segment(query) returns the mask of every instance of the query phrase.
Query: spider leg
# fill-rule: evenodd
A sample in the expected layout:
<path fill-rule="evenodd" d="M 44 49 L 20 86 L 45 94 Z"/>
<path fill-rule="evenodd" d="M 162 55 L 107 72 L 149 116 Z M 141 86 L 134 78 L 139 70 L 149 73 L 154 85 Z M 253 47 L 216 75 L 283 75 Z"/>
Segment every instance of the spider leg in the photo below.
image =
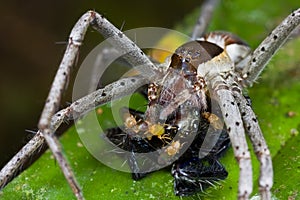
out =
<path fill-rule="evenodd" d="M 161 77 L 161 74 L 158 69 L 156 65 L 153 64 L 150 60 L 138 46 L 118 29 L 106 19 L 101 15 L 93 11 L 88 11 L 94 17 L 90 24 L 93 28 L 98 31 L 106 38 L 107 38 L 109 43 L 110 43 L 120 51 L 126 61 L 133 66 L 140 66 L 140 72 L 146 77 L 153 82 L 155 80 L 159 77 Z"/>
<path fill-rule="evenodd" d="M 94 18 L 90 15 L 84 14 L 79 20 L 74 27 L 70 35 L 69 40 L 65 54 L 57 72 L 48 95 L 47 99 L 38 124 L 38 127 L 45 139 L 55 158 L 62 169 L 63 173 L 72 189 L 75 196 L 79 199 L 84 199 L 79 186 L 75 179 L 71 169 L 69 165 L 61 152 L 62 146 L 55 137 L 53 128 L 50 126 L 51 122 L 51 118 L 56 111 L 60 103 L 61 97 L 64 91 L 67 86 L 68 79 L 70 75 L 71 68 L 75 63 L 76 58 L 78 54 L 79 48 L 89 24 L 88 22 Z"/>
<path fill-rule="evenodd" d="M 246 59 L 248 64 L 242 71 L 242 76 L 245 82 L 244 84 L 250 86 L 254 83 L 274 54 L 287 39 L 291 32 L 296 29 L 300 22 L 300 9 L 298 9 L 293 12 L 280 23 L 269 35 L 254 51 L 254 52 L 244 59 Z"/>
<path fill-rule="evenodd" d="M 139 86 L 147 83 L 147 80 L 140 76 L 136 77 L 131 77 L 122 79 L 108 85 L 107 86 L 81 98 L 74 102 L 68 107 L 58 112 L 52 116 L 51 121 L 50 128 L 51 126 L 54 132 L 63 122 L 68 121 L 75 120 L 79 118 L 97 106 L 104 104 L 114 99 L 120 98 L 129 94 L 133 93 Z M 39 130 L 35 135 L 14 157 L 1 169 L 0 174 L 0 188 L 3 188 L 13 177 L 17 175 L 23 163 L 24 163 L 35 153 L 39 150 L 41 146 L 47 144 L 42 134 Z"/>
<path fill-rule="evenodd" d="M 256 153 L 257 158 L 260 162 L 260 174 L 259 183 L 261 199 L 271 199 L 271 194 L 270 190 L 273 184 L 273 174 L 272 161 L 269 150 L 262 133 L 255 115 L 251 107 L 247 101 L 240 92 L 233 91 L 235 98 L 239 104 L 239 106 L 244 124 L 254 149 L 255 155 Z"/>
<path fill-rule="evenodd" d="M 71 67 L 73 66 L 75 61 L 78 54 L 79 48 L 89 25 L 90 25 L 101 33 L 106 37 L 110 39 L 110 41 L 113 45 L 121 48 L 122 53 L 128 53 L 125 58 L 129 63 L 135 66 L 144 65 L 148 68 L 143 71 L 143 75 L 145 72 L 150 78 L 154 76 L 159 74 L 155 66 L 133 42 L 101 15 L 93 11 L 89 11 L 82 16 L 78 21 L 72 30 L 69 38 L 69 42 L 63 58 L 51 87 L 47 100 L 38 125 L 41 130 L 49 128 L 50 121 L 52 116 L 56 110 L 61 98 L 62 93 L 66 86 Z"/>
<path fill-rule="evenodd" d="M 202 4 L 199 17 L 194 28 L 191 39 L 192 41 L 197 39 L 203 36 L 203 35 L 206 31 L 208 26 L 210 23 L 215 7 L 218 5 L 219 1 L 220 0 L 205 0 Z"/>
<path fill-rule="evenodd" d="M 135 66 L 141 66 L 143 69 L 143 74 L 147 74 L 150 79 L 157 75 L 157 69 L 155 66 L 134 43 L 102 16 L 93 11 L 89 11 L 82 16 L 75 25 L 70 34 L 68 45 L 61 63 L 54 79 L 38 124 L 39 130 L 44 137 L 48 145 L 61 168 L 73 191 L 73 192 L 78 199 L 84 199 L 78 184 L 75 179 L 71 169 L 69 165 L 61 152 L 62 147 L 54 135 L 55 130 L 51 126 L 51 119 L 60 104 L 61 97 L 66 87 L 70 73 L 72 67 L 75 63 L 76 58 L 88 27 L 91 25 L 92 27 L 104 35 L 114 46 L 118 46 L 123 54 L 126 54 L 125 59 L 131 64 Z"/>
<path fill-rule="evenodd" d="M 249 195 L 251 194 L 253 185 L 252 182 L 252 168 L 250 156 L 245 136 L 245 132 L 242 121 L 240 112 L 238 107 L 233 96 L 232 92 L 225 88 L 220 87 L 215 89 L 215 94 L 220 106 L 224 119 L 233 149 L 235 157 L 239 164 L 240 169 L 239 174 L 239 180 L 238 199 L 248 199 Z"/>
<path fill-rule="evenodd" d="M 23 163 L 24 163 L 33 155 L 34 155 L 43 144 L 46 144 L 43 135 L 39 132 L 37 132 L 34 136 L 17 154 L 1 169 L 0 174 L 0 190 L 5 187 L 5 185 L 17 175 Z"/>
<path fill-rule="evenodd" d="M 108 66 L 113 59 L 119 55 L 119 53 L 115 48 L 111 47 L 107 47 L 102 49 L 101 50 L 98 54 L 93 64 L 92 63 L 92 68 L 90 78 L 89 85 L 87 93 L 88 94 L 94 91 L 99 88 L 102 88 L 103 86 L 101 82 L 99 82 L 101 74 L 105 71 L 105 68 L 98 66 Z"/>

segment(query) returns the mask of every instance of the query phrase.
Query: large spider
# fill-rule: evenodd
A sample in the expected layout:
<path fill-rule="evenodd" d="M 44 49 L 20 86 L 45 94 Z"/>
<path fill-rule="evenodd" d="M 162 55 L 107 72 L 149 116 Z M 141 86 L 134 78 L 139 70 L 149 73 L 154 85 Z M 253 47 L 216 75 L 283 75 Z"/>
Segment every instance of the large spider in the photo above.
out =
<path fill-rule="evenodd" d="M 119 98 L 135 91 L 139 85 L 152 82 L 150 103 L 143 120 L 152 125 L 158 125 L 167 120 L 170 115 L 178 109 L 187 117 L 182 119 L 182 124 L 178 123 L 179 138 L 184 138 L 192 132 L 196 133 L 194 125 L 199 118 L 199 112 L 203 113 L 207 108 L 205 95 L 209 94 L 211 98 L 217 101 L 222 113 L 224 122 L 240 169 L 238 199 L 247 199 L 252 191 L 252 167 L 248 148 L 245 137 L 245 132 L 248 134 L 260 164 L 260 171 L 259 186 L 262 199 L 271 199 L 270 189 L 273 183 L 273 174 L 271 157 L 252 108 L 242 94 L 244 88 L 252 85 L 273 55 L 285 41 L 289 35 L 300 23 L 300 8 L 288 16 L 281 24 L 277 26 L 265 40 L 252 52 L 244 42 L 232 34 L 221 32 L 217 32 L 204 35 L 206 26 L 201 23 L 207 16 L 203 14 L 199 19 L 192 37 L 192 41 L 185 44 L 177 49 L 171 60 L 170 65 L 159 68 L 149 60 L 147 56 L 128 38 L 102 16 L 94 11 L 89 11 L 80 18 L 70 34 L 68 46 L 52 86 L 39 122 L 39 131 L 31 141 L 0 171 L 0 184 L 4 186 L 22 163 L 46 141 L 62 170 L 74 193 L 78 199 L 83 199 L 83 194 L 69 166 L 61 152 L 61 146 L 55 137 L 54 133 L 64 120 L 76 119 L 95 107 L 108 102 L 115 98 Z M 70 74 L 70 70 L 75 61 L 86 31 L 90 25 L 106 37 L 124 54 L 126 53 L 125 60 L 134 66 L 142 65 L 141 71 L 142 75 L 121 79 L 78 100 L 67 108 L 55 113 L 60 102 L 61 97 Z M 169 163 L 177 160 L 176 151 L 163 161 Z M 214 1 L 207 1 L 204 7 L 209 6 Z M 196 108 L 198 112 L 190 112 L 192 108 Z"/>

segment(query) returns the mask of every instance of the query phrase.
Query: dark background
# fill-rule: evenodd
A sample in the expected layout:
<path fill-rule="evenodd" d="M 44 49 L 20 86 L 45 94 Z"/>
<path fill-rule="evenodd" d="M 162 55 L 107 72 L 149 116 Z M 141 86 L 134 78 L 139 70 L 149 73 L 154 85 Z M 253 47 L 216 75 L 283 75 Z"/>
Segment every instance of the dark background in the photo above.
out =
<path fill-rule="evenodd" d="M 63 54 L 66 45 L 61 43 L 67 41 L 68 36 L 71 29 L 79 17 L 87 10 L 93 9 L 105 15 L 115 26 L 120 27 L 125 20 L 124 30 L 140 27 L 154 26 L 159 27 L 171 28 L 187 14 L 194 10 L 201 4 L 201 0 L 183 1 L 163 1 L 159 0 L 145 1 L 122 1 L 118 0 L 102 1 L 60 1 L 56 0 L 46 1 L 31 0 L 27 1 L 18 1 L 8 1 L 0 4 L 0 64 L 1 68 L 0 79 L 0 123 L 1 127 L 0 132 L 0 168 L 34 135 L 29 131 L 36 131 L 37 123 L 54 76 Z M 81 49 L 80 56 L 81 60 L 89 51 L 101 41 L 101 36 L 96 32 L 89 29 L 84 45 Z M 71 101 L 69 97 L 71 89 L 69 89 L 61 104 L 65 106 Z"/>

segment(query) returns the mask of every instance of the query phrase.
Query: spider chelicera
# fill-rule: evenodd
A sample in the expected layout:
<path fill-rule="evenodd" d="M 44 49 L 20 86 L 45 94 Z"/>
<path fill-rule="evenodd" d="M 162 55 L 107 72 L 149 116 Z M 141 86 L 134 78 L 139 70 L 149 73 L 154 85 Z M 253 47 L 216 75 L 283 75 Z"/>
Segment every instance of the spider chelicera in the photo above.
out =
<path fill-rule="evenodd" d="M 138 152 L 142 145 L 149 151 L 155 145 L 154 136 L 158 141 L 158 145 L 153 149 L 161 148 L 157 161 L 158 164 L 169 164 L 174 163 L 172 171 L 175 181 L 181 180 L 186 183 L 176 182 L 177 191 L 183 195 L 188 194 L 190 189 L 198 190 L 187 186 L 190 182 L 179 174 L 187 169 L 188 173 L 196 169 L 196 173 L 201 171 L 199 165 L 193 163 L 200 157 L 223 171 L 223 177 L 212 176 L 221 179 L 226 177 L 224 170 L 217 160 L 227 147 L 223 142 L 228 140 L 224 135 L 228 134 L 240 170 L 238 192 L 238 199 L 248 199 L 252 191 L 252 167 L 245 135 L 247 133 L 253 146 L 254 151 L 260 163 L 260 171 L 259 186 L 262 199 L 270 199 L 273 180 L 273 174 L 271 157 L 254 113 L 247 99 L 243 96 L 242 91 L 245 87 L 252 85 L 273 55 L 285 41 L 289 35 L 300 23 L 300 10 L 298 9 L 291 14 L 271 32 L 269 36 L 252 52 L 248 46 L 239 38 L 229 33 L 217 32 L 204 35 L 203 23 L 197 24 L 191 41 L 178 48 L 173 55 L 169 65 L 159 68 L 149 60 L 139 48 L 119 30 L 103 17 L 94 11 L 89 11 L 81 17 L 73 29 L 69 38 L 68 46 L 52 86 L 39 122 L 39 131 L 35 136 L 0 172 L 0 185 L 4 185 L 18 169 L 23 162 L 46 141 L 62 170 L 74 193 L 78 199 L 83 199 L 83 195 L 73 173 L 61 152 L 61 145 L 53 134 L 63 121 L 78 118 L 96 105 L 100 105 L 111 101 L 112 97 L 119 98 L 135 91 L 139 85 L 152 83 L 149 90 L 149 104 L 146 112 L 142 114 L 131 112 L 127 117 L 139 118 L 148 125 L 145 129 L 139 123 L 139 119 L 131 126 L 126 125 L 127 132 L 134 132 L 135 136 L 127 142 L 132 143 L 128 146 L 118 134 L 113 133 L 113 129 L 108 131 L 109 138 L 129 149 L 131 154 L 135 152 L 131 148 L 136 147 Z M 135 76 L 119 80 L 85 97 L 74 102 L 71 106 L 56 113 L 63 92 L 69 76 L 71 67 L 75 63 L 78 52 L 88 26 L 91 26 L 111 40 L 112 44 L 126 54 L 125 59 L 134 66 L 143 65 L 142 71 L 143 75 Z M 218 105 L 226 128 L 225 133 L 221 133 L 221 140 L 215 140 L 207 145 L 211 147 L 213 154 L 205 154 L 208 157 L 194 156 L 199 148 L 197 142 L 202 143 L 201 135 L 198 128 L 201 120 L 206 120 L 203 124 L 218 126 L 210 116 L 209 104 L 207 96 Z M 140 132 L 146 133 L 148 143 L 139 142 Z M 132 167 L 134 174 L 137 178 L 145 174 L 135 173 L 135 159 L 129 158 L 132 162 Z M 194 136 L 190 146 L 184 147 L 191 140 L 184 140 L 190 135 Z M 202 181 L 199 177 L 194 178 L 191 173 L 187 178 L 196 181 Z M 180 156 L 176 155 L 185 150 L 191 153 Z M 157 131 L 156 127 L 164 129 Z M 149 125 L 154 128 L 149 130 Z M 199 22 L 203 19 L 201 15 Z M 217 120 L 220 116 L 215 116 Z"/>

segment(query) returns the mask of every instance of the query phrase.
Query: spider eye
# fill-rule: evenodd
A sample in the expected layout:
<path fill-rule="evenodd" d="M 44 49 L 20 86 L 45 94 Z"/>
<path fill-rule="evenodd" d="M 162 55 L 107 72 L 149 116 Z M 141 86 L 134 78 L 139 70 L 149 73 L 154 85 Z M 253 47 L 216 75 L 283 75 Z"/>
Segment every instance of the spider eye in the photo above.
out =
<path fill-rule="evenodd" d="M 189 63 L 191 59 L 189 58 L 185 58 L 184 61 L 188 63 L 188 61 Z"/>
<path fill-rule="evenodd" d="M 197 51 L 192 55 L 192 59 L 198 59 L 196 58 L 200 57 L 200 55 L 201 55 L 199 51 Z"/>
<path fill-rule="evenodd" d="M 171 67 L 177 69 L 181 68 L 177 65 L 180 65 L 182 61 L 181 58 L 184 58 L 184 61 L 190 63 L 193 67 L 197 69 L 197 68 L 200 64 L 208 61 L 223 52 L 222 48 L 212 43 L 205 41 L 192 41 L 184 44 L 178 48 L 175 52 L 175 54 L 173 54 L 172 59 Z"/>

